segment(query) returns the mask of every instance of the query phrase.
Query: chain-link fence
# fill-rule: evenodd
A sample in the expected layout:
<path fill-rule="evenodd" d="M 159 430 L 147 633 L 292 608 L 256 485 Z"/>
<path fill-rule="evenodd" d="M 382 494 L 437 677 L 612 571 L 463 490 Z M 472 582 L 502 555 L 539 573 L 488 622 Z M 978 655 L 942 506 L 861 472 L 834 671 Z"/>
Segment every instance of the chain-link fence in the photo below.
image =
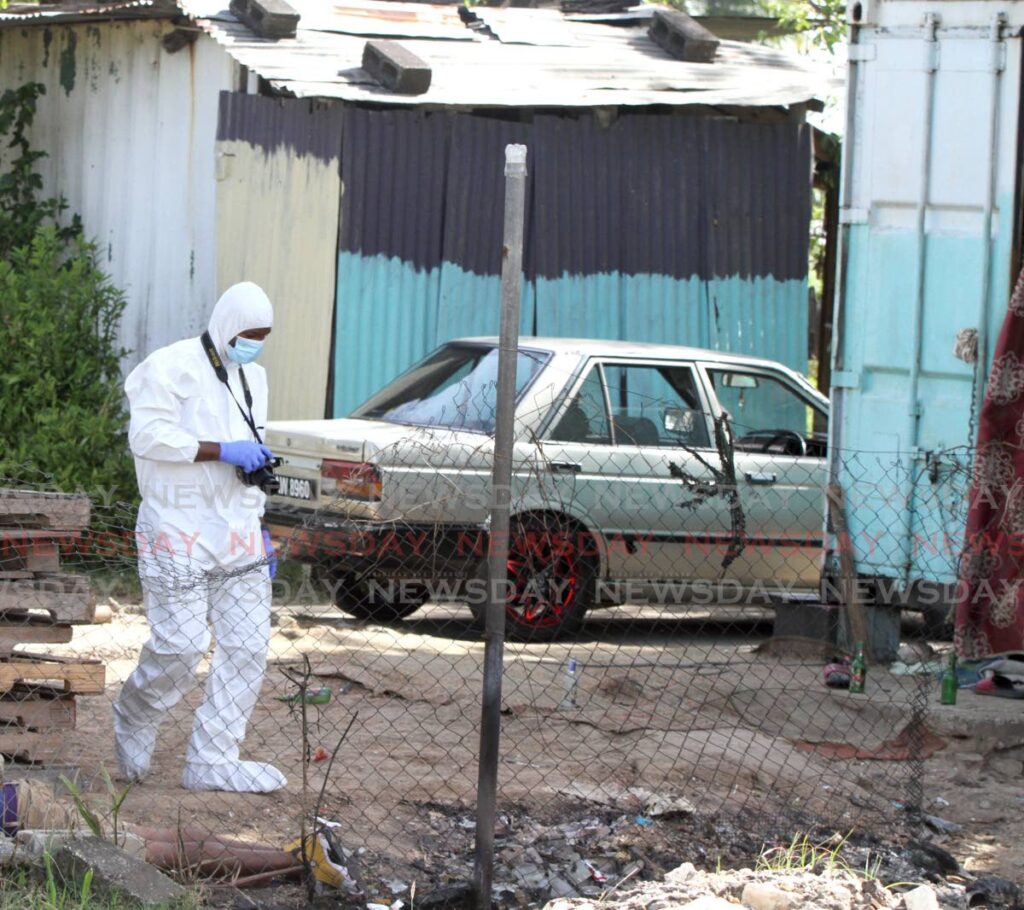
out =
<path fill-rule="evenodd" d="M 324 439 L 272 432 L 269 442 L 285 460 L 265 513 L 277 553 L 269 555 L 259 528 L 155 526 L 153 512 L 91 490 L 91 498 L 60 496 L 27 467 L 0 481 L 1 745 L 8 780 L 47 785 L 74 818 L 74 793 L 109 827 L 113 819 L 164 847 L 172 864 L 219 880 L 263 874 L 281 859 L 246 864 L 224 846 L 226 837 L 281 850 L 313 831 L 324 850 L 312 864 L 352 899 L 390 905 L 416 884 L 421 896 L 464 886 L 473 874 L 486 604 L 493 595 L 506 604 L 494 898 L 520 904 L 571 894 L 595 895 L 625 876 L 648 877 L 702 850 L 708 863 L 797 831 L 887 830 L 923 801 L 924 763 L 945 744 L 929 728 L 929 706 L 938 696 L 929 663 L 899 649 L 922 628 L 917 600 L 885 582 L 884 566 L 900 564 L 903 536 L 889 533 L 914 508 L 911 539 L 930 548 L 940 583 L 956 577 L 971 461 L 959 452 L 919 467 L 879 453 L 831 453 L 844 484 L 840 510 L 828 495 L 825 442 L 809 411 L 787 432 L 780 411 L 753 419 L 754 386 L 736 376 L 719 384 L 733 415 L 672 406 L 640 413 L 634 401 L 657 395 L 624 371 L 606 379 L 590 413 L 584 388 L 573 400 L 542 394 L 556 415 L 541 433 L 521 433 L 515 448 L 507 584 L 496 591 L 488 578 L 491 441 L 487 405 L 452 404 L 461 428 L 416 425 L 412 415 L 341 423 Z M 220 488 L 190 489 L 167 482 L 175 514 L 218 514 Z M 867 640 L 869 662 L 863 695 L 849 690 L 854 638 Z M 354 450 L 348 437 L 368 428 L 379 435 Z M 852 559 L 856 591 L 844 576 L 843 555 Z"/>

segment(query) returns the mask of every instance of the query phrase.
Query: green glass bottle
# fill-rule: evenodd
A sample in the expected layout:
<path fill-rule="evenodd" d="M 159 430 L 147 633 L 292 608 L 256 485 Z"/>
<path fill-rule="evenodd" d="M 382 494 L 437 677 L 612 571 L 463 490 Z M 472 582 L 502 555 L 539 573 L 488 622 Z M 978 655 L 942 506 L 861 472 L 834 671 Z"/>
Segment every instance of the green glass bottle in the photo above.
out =
<path fill-rule="evenodd" d="M 850 671 L 851 675 L 849 689 L 850 693 L 863 693 L 865 689 L 866 665 L 863 642 L 857 642 L 855 646 L 855 651 L 853 660 L 851 664 Z"/>
<path fill-rule="evenodd" d="M 957 656 L 955 651 L 950 651 L 948 666 L 942 677 L 941 684 L 941 704 L 946 705 L 955 705 L 957 700 L 958 681 L 957 672 Z"/>

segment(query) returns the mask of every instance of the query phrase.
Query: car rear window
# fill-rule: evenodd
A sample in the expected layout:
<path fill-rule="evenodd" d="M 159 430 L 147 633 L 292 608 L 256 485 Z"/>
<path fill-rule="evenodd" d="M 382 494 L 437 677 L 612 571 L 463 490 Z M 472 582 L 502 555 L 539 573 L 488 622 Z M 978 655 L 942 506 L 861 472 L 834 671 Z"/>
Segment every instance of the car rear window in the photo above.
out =
<path fill-rule="evenodd" d="M 488 433 L 493 433 L 495 424 L 498 351 L 496 346 L 476 345 L 446 345 L 389 384 L 351 414 L 352 418 L 373 419 L 395 423 Z M 517 400 L 534 380 L 551 355 L 543 352 L 520 350 L 518 354 L 516 392 Z"/>

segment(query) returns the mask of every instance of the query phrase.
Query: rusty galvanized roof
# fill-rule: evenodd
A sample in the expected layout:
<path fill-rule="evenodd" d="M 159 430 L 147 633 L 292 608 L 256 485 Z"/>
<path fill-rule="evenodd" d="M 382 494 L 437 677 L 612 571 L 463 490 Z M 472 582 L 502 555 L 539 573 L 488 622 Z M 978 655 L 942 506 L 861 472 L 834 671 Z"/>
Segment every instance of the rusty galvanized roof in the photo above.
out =
<path fill-rule="evenodd" d="M 31 24 L 68 23 L 109 19 L 165 18 L 179 14 L 174 0 L 111 0 L 107 3 L 94 0 L 66 0 L 58 4 L 22 3 L 12 3 L 0 10 L 0 28 L 20 23 Z"/>
<path fill-rule="evenodd" d="M 268 80 L 274 88 L 296 95 L 401 105 L 496 107 L 672 106 L 789 106 L 811 101 L 828 90 L 827 74 L 801 57 L 756 45 L 724 41 L 713 64 L 685 63 L 670 56 L 649 38 L 645 28 L 573 20 L 554 11 L 517 8 L 464 10 L 448 5 L 394 4 L 385 0 L 348 0 L 327 10 L 315 0 L 297 0 L 294 4 L 303 14 L 295 39 L 261 40 L 224 10 L 222 0 L 178 0 L 181 7 L 236 60 Z M 414 96 L 397 95 L 375 83 L 360 65 L 367 35 L 391 36 L 430 65 L 434 74 L 428 93 Z M 446 40 L 458 21 L 460 40 Z"/>
<path fill-rule="evenodd" d="M 0 26 L 145 17 L 173 18 L 183 12 L 239 63 L 270 82 L 275 89 L 291 95 L 408 106 L 468 107 L 727 106 L 790 107 L 831 93 L 830 74 L 804 58 L 758 45 L 723 41 L 713 64 L 685 63 L 672 57 L 649 38 L 642 22 L 648 10 L 637 10 L 635 19 L 611 23 L 545 9 L 467 7 L 381 0 L 288 0 L 301 15 L 295 39 L 262 40 L 229 12 L 227 0 L 68 0 L 53 5 L 15 4 L 0 14 Z M 428 93 L 413 96 L 396 94 L 376 83 L 361 67 L 365 41 L 373 36 L 394 39 L 432 66 L 432 80 Z"/>

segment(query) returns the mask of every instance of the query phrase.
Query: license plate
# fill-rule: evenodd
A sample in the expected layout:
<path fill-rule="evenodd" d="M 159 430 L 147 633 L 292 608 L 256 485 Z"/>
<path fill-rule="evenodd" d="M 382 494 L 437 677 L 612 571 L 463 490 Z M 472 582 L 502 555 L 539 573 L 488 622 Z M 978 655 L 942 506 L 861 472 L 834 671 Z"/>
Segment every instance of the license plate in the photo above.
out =
<path fill-rule="evenodd" d="M 277 474 L 280 484 L 278 495 L 298 500 L 309 501 L 317 498 L 317 481 L 313 479 L 294 477 L 286 475 Z"/>

